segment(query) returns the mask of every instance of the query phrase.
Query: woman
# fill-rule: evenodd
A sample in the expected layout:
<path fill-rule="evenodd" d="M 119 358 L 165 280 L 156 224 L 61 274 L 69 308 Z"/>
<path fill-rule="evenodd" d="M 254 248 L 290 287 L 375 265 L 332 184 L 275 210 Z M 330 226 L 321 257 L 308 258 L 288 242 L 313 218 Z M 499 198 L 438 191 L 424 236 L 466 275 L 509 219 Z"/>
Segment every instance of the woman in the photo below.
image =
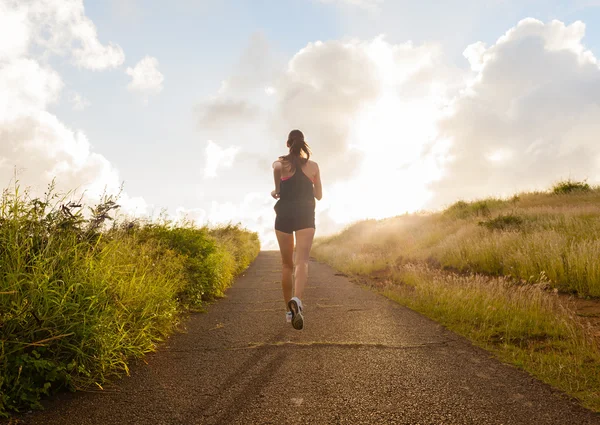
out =
<path fill-rule="evenodd" d="M 278 200 L 275 206 L 276 215 L 275 228 L 282 258 L 282 289 L 287 308 L 286 319 L 297 330 L 303 329 L 304 323 L 302 299 L 305 286 L 307 281 L 309 256 L 315 232 L 315 198 L 319 201 L 322 197 L 322 188 L 318 164 L 310 159 L 310 149 L 304 139 L 303 133 L 299 130 L 292 130 L 288 136 L 287 145 L 289 149 L 288 155 L 280 157 L 273 163 L 275 190 L 271 192 L 272 197 Z M 292 298 L 292 274 L 294 267 L 294 232 L 296 238 L 294 288 L 295 292 Z"/>

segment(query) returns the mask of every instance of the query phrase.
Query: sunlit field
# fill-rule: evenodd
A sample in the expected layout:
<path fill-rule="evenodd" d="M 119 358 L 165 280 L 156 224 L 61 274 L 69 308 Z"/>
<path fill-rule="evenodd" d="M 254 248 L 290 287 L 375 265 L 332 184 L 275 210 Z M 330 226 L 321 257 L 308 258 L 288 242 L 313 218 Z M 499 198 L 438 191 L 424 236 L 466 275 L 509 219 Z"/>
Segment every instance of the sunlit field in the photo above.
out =
<path fill-rule="evenodd" d="M 113 220 L 117 208 L 116 199 L 110 197 L 88 210 L 85 205 L 66 201 L 64 197 L 50 193 L 46 198 L 32 198 L 16 189 L 1 196 L 0 203 L 0 417 L 10 411 L 21 411 L 39 406 L 40 398 L 63 389 L 75 390 L 101 387 L 108 378 L 128 373 L 128 362 L 155 349 L 157 343 L 175 330 L 183 313 L 201 310 L 205 303 L 219 296 L 254 259 L 260 248 L 257 235 L 236 226 L 209 228 L 183 223 Z"/>
<path fill-rule="evenodd" d="M 498 354 L 500 358 L 522 367 L 543 380 L 579 398 L 587 406 L 600 411 L 600 354 L 597 335 L 585 319 L 576 315 L 564 295 L 593 299 L 600 296 L 600 189 L 581 182 L 559 182 L 547 192 L 523 193 L 508 199 L 486 199 L 473 202 L 457 202 L 439 213 L 406 215 L 387 219 L 358 222 L 337 235 L 317 240 L 314 251 L 316 257 L 380 290 L 389 297 L 427 315 Z"/>

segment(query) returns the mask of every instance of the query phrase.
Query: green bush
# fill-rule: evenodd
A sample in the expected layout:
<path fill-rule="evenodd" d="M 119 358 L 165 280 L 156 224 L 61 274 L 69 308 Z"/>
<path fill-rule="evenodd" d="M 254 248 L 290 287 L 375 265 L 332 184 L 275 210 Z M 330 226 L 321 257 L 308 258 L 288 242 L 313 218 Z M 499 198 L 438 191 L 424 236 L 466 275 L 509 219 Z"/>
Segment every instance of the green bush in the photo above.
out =
<path fill-rule="evenodd" d="M 151 224 L 137 230 L 144 241 L 157 240 L 173 251 L 181 255 L 183 259 L 185 279 L 186 284 L 177 295 L 183 304 L 193 307 L 198 307 L 204 302 L 221 292 L 216 289 L 222 286 L 221 277 L 218 269 L 222 267 L 219 261 L 215 261 L 215 257 L 219 256 L 219 248 L 215 239 L 211 237 L 207 229 L 203 228 L 196 228 L 192 226 L 174 228 L 166 224 Z M 227 263 L 226 268 L 232 266 Z M 229 259 L 223 259 L 226 263 Z"/>
<path fill-rule="evenodd" d="M 156 344 L 172 331 L 186 307 L 199 308 L 203 302 L 221 294 L 237 274 L 244 270 L 256 256 L 259 248 L 257 235 L 235 226 L 220 228 L 218 237 L 211 235 L 212 230 L 189 225 L 112 223 L 111 212 L 117 209 L 116 199 L 109 198 L 87 211 L 78 203 L 72 203 L 50 193 L 43 199 L 32 199 L 17 189 L 12 193 L 5 192 L 0 201 L 0 416 L 6 416 L 7 412 L 39 407 L 40 398 L 64 389 L 74 390 L 102 384 L 108 379 L 128 372 L 128 361 L 155 349 Z"/>
<path fill-rule="evenodd" d="M 239 225 L 228 225 L 214 228 L 209 230 L 210 234 L 222 245 L 226 247 L 227 251 L 233 254 L 237 266 L 234 273 L 238 274 L 245 270 L 257 256 L 260 249 L 260 244 L 257 233 L 252 233 L 245 230 Z"/>
<path fill-rule="evenodd" d="M 561 181 L 555 184 L 552 188 L 552 193 L 557 194 L 567 194 L 575 192 L 588 192 L 592 190 L 589 184 L 585 182 L 580 182 L 574 181 L 570 180 Z"/>

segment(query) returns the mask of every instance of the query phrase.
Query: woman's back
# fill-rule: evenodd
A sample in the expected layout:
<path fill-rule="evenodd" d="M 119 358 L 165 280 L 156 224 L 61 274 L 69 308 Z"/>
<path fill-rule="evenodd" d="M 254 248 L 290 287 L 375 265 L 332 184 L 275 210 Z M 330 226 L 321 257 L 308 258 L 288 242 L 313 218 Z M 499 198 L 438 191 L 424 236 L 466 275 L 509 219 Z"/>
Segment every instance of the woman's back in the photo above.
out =
<path fill-rule="evenodd" d="M 306 161 L 305 165 L 295 167 L 295 171 L 288 168 L 287 172 L 282 173 L 280 192 L 280 199 L 282 202 L 303 203 L 308 203 L 314 205 L 315 201 L 314 201 L 313 178 L 310 177 L 312 170 L 317 163 L 310 161 Z M 283 167 L 284 171 L 287 167 Z"/>

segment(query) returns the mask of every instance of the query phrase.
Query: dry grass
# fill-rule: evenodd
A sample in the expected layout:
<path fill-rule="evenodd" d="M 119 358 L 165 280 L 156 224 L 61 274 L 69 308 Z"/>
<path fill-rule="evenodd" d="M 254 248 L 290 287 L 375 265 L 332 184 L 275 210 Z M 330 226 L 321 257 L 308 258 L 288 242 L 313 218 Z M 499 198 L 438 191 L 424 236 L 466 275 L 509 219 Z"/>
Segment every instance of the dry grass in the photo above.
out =
<path fill-rule="evenodd" d="M 552 286 L 564 292 L 575 293 L 582 297 L 600 297 L 600 188 L 583 192 L 579 191 L 563 195 L 544 193 L 521 194 L 509 200 L 488 199 L 471 203 L 458 202 L 441 213 L 401 216 L 378 221 L 370 220 L 358 223 L 336 236 L 319 240 L 317 244 L 319 251 L 343 249 L 346 255 L 366 254 L 365 260 L 371 269 L 378 269 L 404 261 L 425 261 L 458 271 L 510 276 L 526 281 L 537 281 L 543 275 Z M 365 268 L 364 264 L 350 267 Z"/>

